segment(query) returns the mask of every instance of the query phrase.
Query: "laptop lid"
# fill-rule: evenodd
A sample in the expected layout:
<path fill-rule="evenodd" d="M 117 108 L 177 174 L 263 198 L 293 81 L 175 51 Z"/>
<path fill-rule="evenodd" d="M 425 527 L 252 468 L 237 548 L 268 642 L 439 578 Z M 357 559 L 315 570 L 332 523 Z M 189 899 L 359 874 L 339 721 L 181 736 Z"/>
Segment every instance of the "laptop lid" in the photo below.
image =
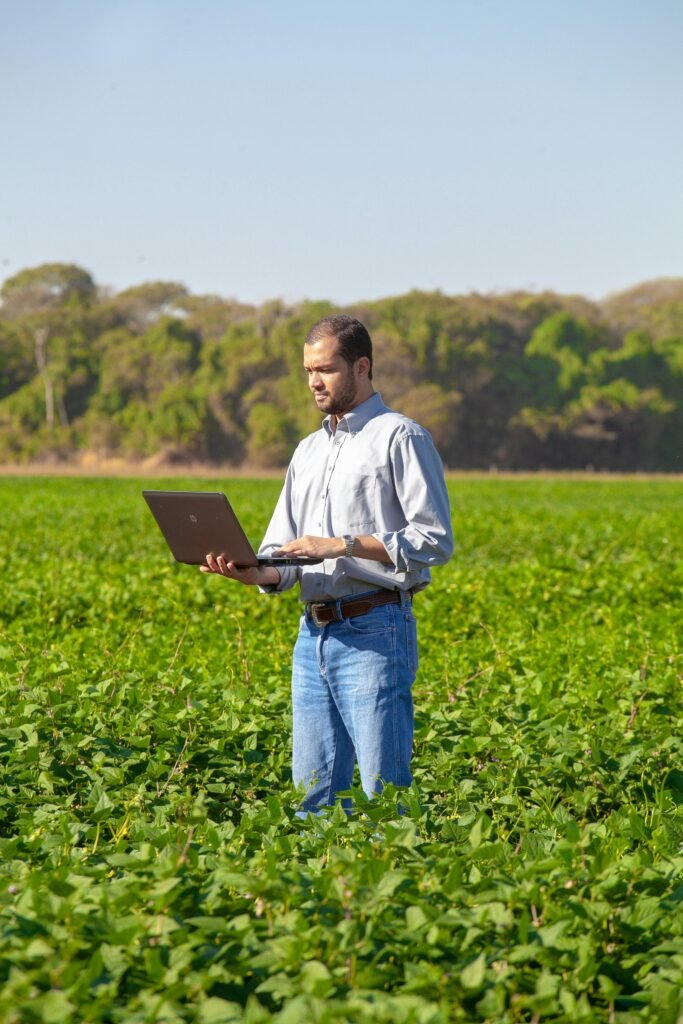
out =
<path fill-rule="evenodd" d="M 163 535 L 175 559 L 182 563 L 198 565 L 205 564 L 206 554 L 211 552 L 215 555 L 223 554 L 228 562 L 232 561 L 239 567 L 267 565 L 303 565 L 318 564 L 323 559 L 296 557 L 257 556 L 226 496 L 218 492 L 158 491 L 144 490 L 143 496 Z"/>

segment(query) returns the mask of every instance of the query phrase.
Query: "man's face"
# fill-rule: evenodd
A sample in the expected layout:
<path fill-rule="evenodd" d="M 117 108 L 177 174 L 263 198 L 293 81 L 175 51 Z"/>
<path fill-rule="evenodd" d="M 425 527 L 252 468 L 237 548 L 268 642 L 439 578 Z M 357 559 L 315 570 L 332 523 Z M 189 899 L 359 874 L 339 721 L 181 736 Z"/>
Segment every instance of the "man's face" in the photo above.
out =
<path fill-rule="evenodd" d="M 337 339 L 327 336 L 312 344 L 304 344 L 304 367 L 308 376 L 308 385 L 313 395 L 319 410 L 327 414 L 342 416 L 358 403 L 358 394 L 359 378 L 357 370 L 358 362 L 352 365 L 345 361 L 338 351 Z"/>

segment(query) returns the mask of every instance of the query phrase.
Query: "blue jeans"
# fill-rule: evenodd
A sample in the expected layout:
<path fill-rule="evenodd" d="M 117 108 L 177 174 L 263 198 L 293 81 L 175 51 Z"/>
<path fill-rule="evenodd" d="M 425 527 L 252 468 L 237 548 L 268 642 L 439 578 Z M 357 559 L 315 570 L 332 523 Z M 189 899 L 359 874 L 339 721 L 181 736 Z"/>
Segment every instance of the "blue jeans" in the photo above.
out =
<path fill-rule="evenodd" d="M 413 707 L 411 689 L 418 668 L 416 626 L 410 601 L 404 598 L 401 604 L 382 605 L 365 614 L 319 627 L 304 613 L 294 650 L 292 682 L 293 712 L 293 781 L 306 791 L 302 806 L 304 812 L 334 803 L 336 793 L 351 788 L 355 761 L 358 760 L 362 789 L 369 795 L 379 792 L 385 782 L 407 787 L 412 781 L 410 766 L 413 737 Z"/>

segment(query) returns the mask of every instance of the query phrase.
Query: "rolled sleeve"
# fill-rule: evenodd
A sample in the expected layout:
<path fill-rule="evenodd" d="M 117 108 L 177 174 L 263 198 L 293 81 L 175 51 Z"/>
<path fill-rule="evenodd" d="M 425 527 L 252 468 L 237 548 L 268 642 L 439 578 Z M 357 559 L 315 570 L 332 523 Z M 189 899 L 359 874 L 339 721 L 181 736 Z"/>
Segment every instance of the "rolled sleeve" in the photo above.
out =
<path fill-rule="evenodd" d="M 282 490 L 264 537 L 258 551 L 258 555 L 263 556 L 271 555 L 289 541 L 296 538 L 297 534 L 292 511 L 292 493 L 294 472 L 290 464 Z M 281 581 L 277 585 L 260 586 L 259 590 L 263 593 L 279 593 L 292 589 L 299 580 L 300 576 L 300 569 L 295 566 L 277 566 Z"/>
<path fill-rule="evenodd" d="M 399 571 L 408 572 L 446 563 L 452 555 L 454 546 L 449 499 L 444 479 L 442 462 L 427 432 L 406 434 L 395 442 L 390 453 L 395 489 L 395 497 L 400 507 L 405 525 L 396 530 L 377 532 L 372 535 L 384 545 L 393 563 Z"/>
<path fill-rule="evenodd" d="M 297 568 L 292 566 L 276 566 L 277 570 L 280 575 L 280 583 L 266 586 L 259 586 L 258 588 L 261 593 L 270 594 L 283 592 L 293 588 L 298 581 L 299 577 L 299 572 Z"/>

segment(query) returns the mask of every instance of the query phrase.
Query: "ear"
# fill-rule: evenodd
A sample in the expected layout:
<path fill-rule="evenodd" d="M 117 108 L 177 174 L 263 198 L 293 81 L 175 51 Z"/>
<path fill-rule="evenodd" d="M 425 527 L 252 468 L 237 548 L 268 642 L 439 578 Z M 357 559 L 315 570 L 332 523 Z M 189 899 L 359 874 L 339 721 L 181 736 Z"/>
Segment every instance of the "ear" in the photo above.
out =
<path fill-rule="evenodd" d="M 356 362 L 357 371 L 359 376 L 367 376 L 369 372 L 370 366 L 370 361 L 368 357 L 363 356 L 359 358 Z"/>

